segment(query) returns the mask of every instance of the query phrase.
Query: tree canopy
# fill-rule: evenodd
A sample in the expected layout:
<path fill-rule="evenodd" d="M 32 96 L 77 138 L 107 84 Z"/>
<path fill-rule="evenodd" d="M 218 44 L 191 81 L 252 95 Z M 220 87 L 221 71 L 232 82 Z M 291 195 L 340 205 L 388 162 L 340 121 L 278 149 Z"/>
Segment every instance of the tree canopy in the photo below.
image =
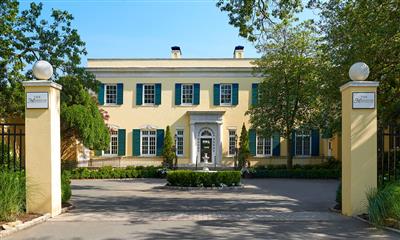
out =
<path fill-rule="evenodd" d="M 88 72 L 81 65 L 81 56 L 87 54 L 85 44 L 81 39 L 77 30 L 72 27 L 73 16 L 66 11 L 53 9 L 49 20 L 42 18 L 42 4 L 31 3 L 28 9 L 20 11 L 18 0 L 5 0 L 0 3 L 0 107 L 0 118 L 8 119 L 13 118 L 22 118 L 24 114 L 25 99 L 22 82 L 33 79 L 31 67 L 38 60 L 45 60 L 51 63 L 54 69 L 54 74 L 51 80 L 62 84 L 64 88 L 61 94 L 61 115 L 62 137 L 73 136 L 89 147 L 106 148 L 108 140 L 107 129 L 103 119 L 97 107 L 96 100 L 90 96 L 88 92 L 97 92 L 99 84 L 94 75 Z"/>

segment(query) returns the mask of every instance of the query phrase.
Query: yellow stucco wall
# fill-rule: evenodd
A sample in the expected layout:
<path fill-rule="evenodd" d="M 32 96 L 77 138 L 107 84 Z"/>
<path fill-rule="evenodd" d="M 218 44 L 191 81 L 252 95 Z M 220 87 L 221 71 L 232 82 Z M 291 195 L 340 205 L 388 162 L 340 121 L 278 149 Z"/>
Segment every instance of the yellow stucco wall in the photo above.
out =
<path fill-rule="evenodd" d="M 105 84 L 124 83 L 123 104 L 110 106 L 105 105 L 100 107 L 108 112 L 110 117 L 107 123 L 126 130 L 126 157 L 131 159 L 133 154 L 132 141 L 132 130 L 143 128 L 148 125 L 160 129 L 165 129 L 167 125 L 171 126 L 172 135 L 177 128 L 184 129 L 184 155 L 179 157 L 179 164 L 187 164 L 191 162 L 190 157 L 191 152 L 190 145 L 190 117 L 186 112 L 191 111 L 224 111 L 222 130 L 222 163 L 228 163 L 232 157 L 227 157 L 229 129 L 235 128 L 239 137 L 243 122 L 249 130 L 249 116 L 245 115 L 251 104 L 252 83 L 259 83 L 262 79 L 252 76 L 252 59 L 114 59 L 110 60 L 102 59 L 88 59 L 88 70 L 98 74 L 97 79 Z M 239 83 L 238 106 L 214 106 L 213 101 L 213 87 L 215 83 Z M 161 105 L 155 106 L 136 105 L 136 87 L 137 83 L 148 84 L 162 83 Z M 200 104 L 191 106 L 175 105 L 175 83 L 200 83 Z M 258 164 L 264 162 L 268 164 L 284 164 L 286 154 L 286 140 L 281 137 L 280 149 L 282 158 L 254 158 L 251 163 Z M 327 140 L 320 138 L 320 156 L 327 156 Z M 295 160 L 295 164 L 310 163 L 316 161 L 302 159 Z M 188 71 L 196 72 L 199 76 L 191 77 L 185 77 Z M 249 75 L 245 77 L 232 77 L 237 73 Z M 146 159 L 145 157 L 135 156 L 135 160 Z M 162 76 L 153 77 L 154 71 Z M 151 75 L 142 76 L 143 73 Z M 226 72 L 231 76 L 225 76 Z"/>

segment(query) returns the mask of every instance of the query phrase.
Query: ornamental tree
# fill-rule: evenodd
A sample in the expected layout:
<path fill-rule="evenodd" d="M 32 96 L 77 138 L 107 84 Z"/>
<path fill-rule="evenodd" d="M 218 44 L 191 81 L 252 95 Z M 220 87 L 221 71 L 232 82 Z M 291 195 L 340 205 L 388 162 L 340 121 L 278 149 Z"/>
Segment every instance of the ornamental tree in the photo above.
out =
<path fill-rule="evenodd" d="M 321 83 L 319 76 L 318 65 L 318 48 L 316 44 L 317 39 L 311 22 L 304 22 L 294 26 L 289 18 L 287 20 L 273 26 L 271 33 L 270 40 L 261 47 L 263 55 L 260 59 L 255 61 L 256 66 L 256 72 L 262 76 L 263 80 L 259 85 L 258 89 L 259 95 L 258 103 L 250 108 L 247 114 L 249 114 L 252 127 L 257 130 L 258 134 L 267 137 L 277 132 L 287 140 L 287 168 L 292 168 L 293 162 L 293 158 L 291 149 L 293 144 L 292 133 L 297 128 L 310 129 L 316 125 L 315 121 L 316 117 L 319 113 L 320 96 L 318 94 Z"/>
<path fill-rule="evenodd" d="M 244 123 L 241 130 L 241 133 L 239 141 L 238 160 L 238 165 L 239 169 L 246 167 L 246 164 L 249 168 L 250 167 L 250 163 L 247 160 L 250 156 L 249 141 L 248 132 Z"/>
<path fill-rule="evenodd" d="M 170 126 L 167 126 L 164 138 L 164 145 L 162 154 L 164 159 L 163 165 L 168 168 L 172 168 L 174 163 L 175 156 L 174 145 L 170 129 Z"/>

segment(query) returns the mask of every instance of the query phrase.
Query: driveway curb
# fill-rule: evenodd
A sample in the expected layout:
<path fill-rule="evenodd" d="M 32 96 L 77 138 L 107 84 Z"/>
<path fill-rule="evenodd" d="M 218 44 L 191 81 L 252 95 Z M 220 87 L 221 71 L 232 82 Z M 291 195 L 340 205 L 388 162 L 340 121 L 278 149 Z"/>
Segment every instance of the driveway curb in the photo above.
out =
<path fill-rule="evenodd" d="M 10 229 L 0 231 L 0 239 L 1 239 L 14 233 L 20 231 L 34 226 L 44 222 L 51 218 L 50 214 L 48 213 L 43 215 L 26 222 L 19 224 L 13 227 L 10 227 Z M 61 209 L 61 214 L 67 212 L 74 207 L 72 204 L 71 206 L 65 207 Z"/>
<path fill-rule="evenodd" d="M 354 216 L 352 217 L 360 221 L 367 223 L 372 226 L 374 226 L 371 222 L 358 216 Z M 394 228 L 388 227 L 383 226 L 382 228 L 389 231 L 395 232 L 399 234 L 400 234 L 400 230 Z"/>

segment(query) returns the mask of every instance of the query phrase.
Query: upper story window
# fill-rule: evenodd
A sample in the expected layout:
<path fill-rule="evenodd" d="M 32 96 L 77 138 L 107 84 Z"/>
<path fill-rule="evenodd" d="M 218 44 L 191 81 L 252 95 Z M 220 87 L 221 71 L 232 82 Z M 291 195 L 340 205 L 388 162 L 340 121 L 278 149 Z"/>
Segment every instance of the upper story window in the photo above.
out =
<path fill-rule="evenodd" d="M 142 130 L 141 133 L 141 155 L 144 156 L 155 156 L 156 154 L 156 131 L 154 130 Z"/>
<path fill-rule="evenodd" d="M 184 152 L 184 130 L 182 129 L 177 129 L 176 132 L 176 154 L 179 156 L 183 156 Z"/>
<path fill-rule="evenodd" d="M 108 149 L 103 152 L 103 155 L 117 155 L 118 153 L 118 131 L 116 130 L 111 129 L 110 132 L 110 141 Z"/>
<path fill-rule="evenodd" d="M 117 85 L 115 84 L 106 84 L 105 87 L 105 103 L 108 104 L 117 104 Z"/>
<path fill-rule="evenodd" d="M 257 135 L 256 142 L 257 140 L 256 146 L 257 144 L 257 150 L 256 155 L 259 156 L 271 156 L 272 154 L 272 139 L 270 138 L 264 138 L 260 136 Z"/>
<path fill-rule="evenodd" d="M 232 84 L 221 84 L 220 87 L 220 104 L 223 105 L 232 105 Z"/>
<path fill-rule="evenodd" d="M 189 104 L 187 105 L 193 104 L 193 84 L 182 84 L 182 104 Z"/>
<path fill-rule="evenodd" d="M 237 142 L 236 138 L 237 138 L 236 134 L 236 130 L 234 129 L 230 129 L 229 132 L 229 146 L 228 155 L 232 156 L 235 155 L 236 151 L 236 140 Z"/>
<path fill-rule="evenodd" d="M 295 154 L 298 156 L 310 156 L 311 154 L 311 136 L 310 131 L 304 131 L 298 130 L 300 131 L 296 131 L 295 144 Z"/>
<path fill-rule="evenodd" d="M 147 85 L 143 85 L 143 102 L 144 104 L 148 104 L 150 105 L 155 104 L 155 85 L 153 85 L 145 84 Z"/>

